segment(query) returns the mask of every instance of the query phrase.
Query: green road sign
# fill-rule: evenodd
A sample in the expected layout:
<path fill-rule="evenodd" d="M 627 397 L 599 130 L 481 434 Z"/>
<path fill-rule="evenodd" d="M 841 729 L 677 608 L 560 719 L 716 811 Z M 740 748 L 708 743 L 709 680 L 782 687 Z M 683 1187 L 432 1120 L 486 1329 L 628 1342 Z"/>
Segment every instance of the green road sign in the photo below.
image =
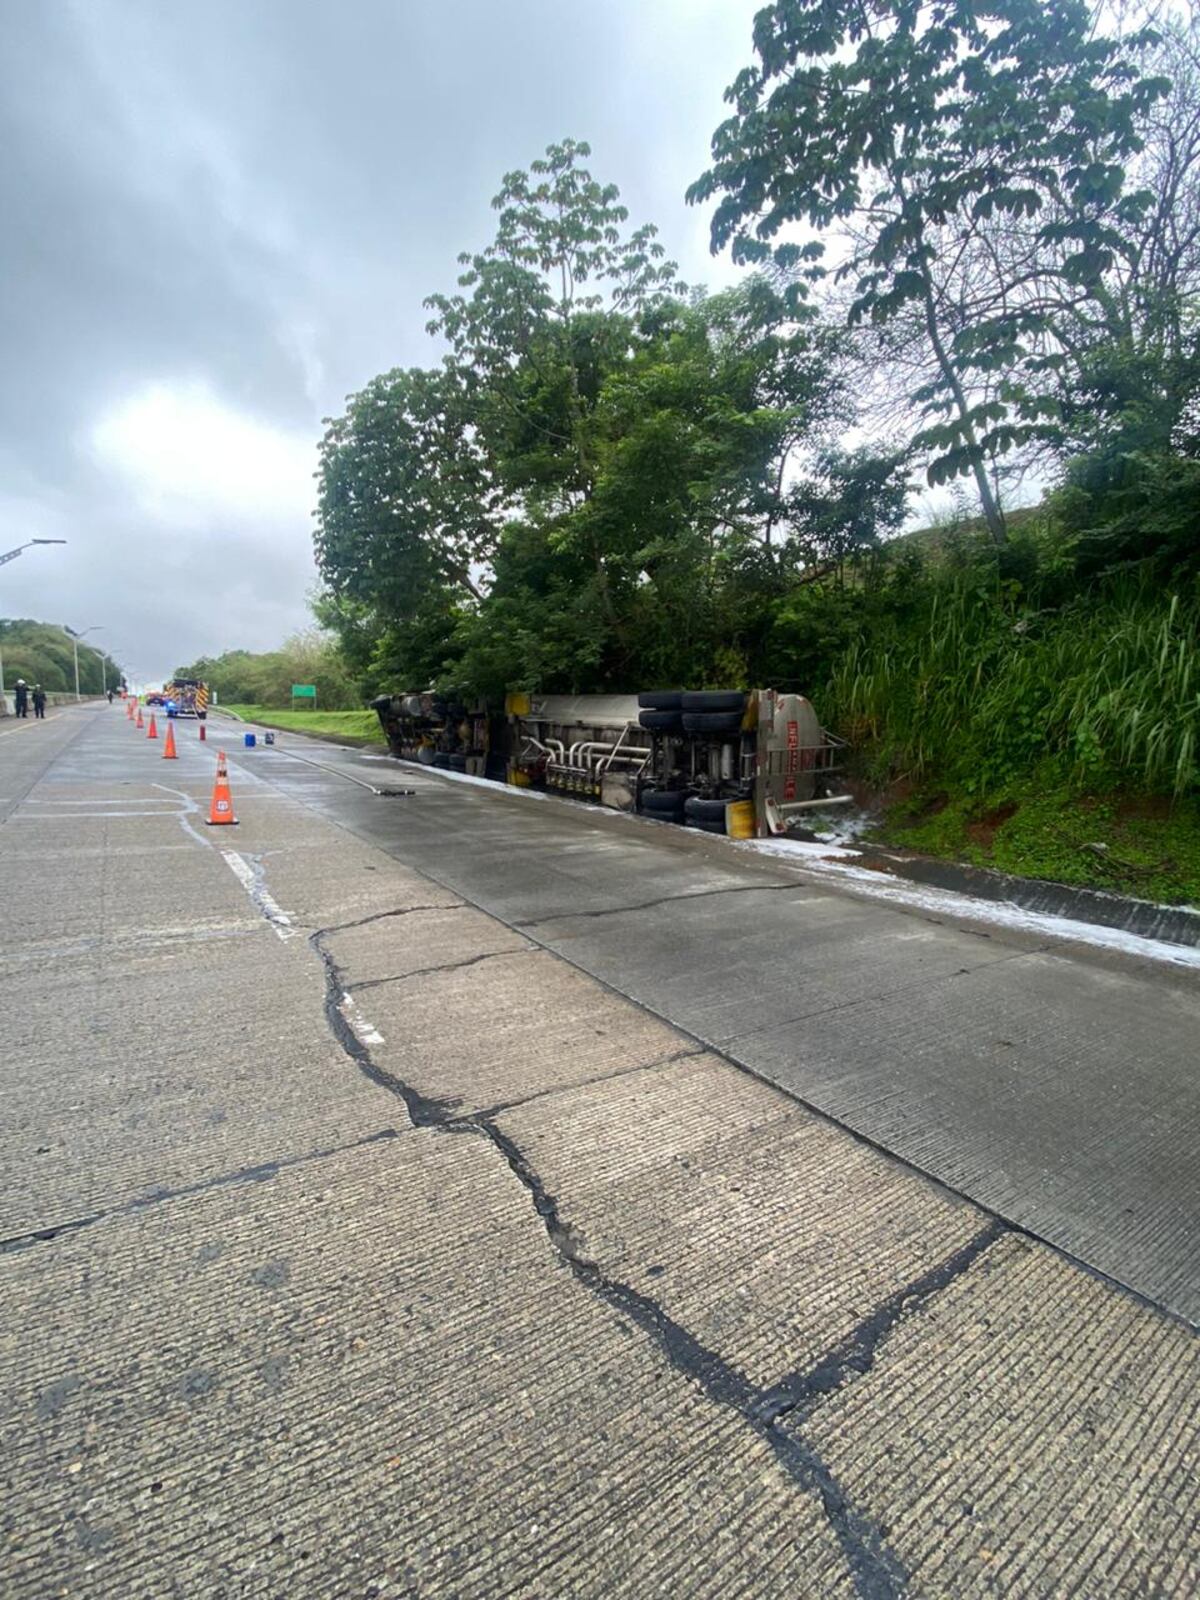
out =
<path fill-rule="evenodd" d="M 292 684 L 292 698 L 310 698 L 315 700 L 316 696 L 316 685 Z"/>

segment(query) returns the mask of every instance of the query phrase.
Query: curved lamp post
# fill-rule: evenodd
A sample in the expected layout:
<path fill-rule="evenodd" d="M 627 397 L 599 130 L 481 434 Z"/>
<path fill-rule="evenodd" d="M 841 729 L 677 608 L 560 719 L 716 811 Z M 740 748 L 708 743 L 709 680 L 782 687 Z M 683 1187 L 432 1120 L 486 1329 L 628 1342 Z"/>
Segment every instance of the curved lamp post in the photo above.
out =
<path fill-rule="evenodd" d="M 35 538 L 0 555 L 0 567 L 15 559 L 25 550 L 37 545 L 66 544 L 67 540 Z M 3 674 L 3 667 L 2 650 L 0 650 L 0 699 L 4 698 L 5 692 Z"/>

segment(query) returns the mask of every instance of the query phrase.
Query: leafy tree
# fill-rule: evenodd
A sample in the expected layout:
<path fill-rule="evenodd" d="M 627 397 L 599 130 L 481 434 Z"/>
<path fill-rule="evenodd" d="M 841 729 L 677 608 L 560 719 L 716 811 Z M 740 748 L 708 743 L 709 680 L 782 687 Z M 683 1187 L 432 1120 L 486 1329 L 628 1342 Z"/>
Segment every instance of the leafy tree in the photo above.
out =
<path fill-rule="evenodd" d="M 500 220 L 492 246 L 463 260 L 459 294 L 431 299 L 431 331 L 449 347 L 440 370 L 389 373 L 352 398 L 344 416 L 330 423 L 323 446 L 317 552 L 327 587 L 318 608 L 369 682 L 427 684 L 498 694 L 507 686 L 581 691 L 744 674 L 769 631 L 769 608 L 805 566 L 836 551 L 839 561 L 890 526 L 903 496 L 901 467 L 894 456 L 847 458 L 836 447 L 854 415 L 846 377 L 847 341 L 760 274 L 718 296 L 684 292 L 649 227 L 630 232 L 615 187 L 599 184 L 581 165 L 588 147 L 567 141 L 526 173 L 510 173 L 496 202 Z"/>
<path fill-rule="evenodd" d="M 498 496 L 476 434 L 465 385 L 456 369 L 396 370 L 378 377 L 350 400 L 344 416 L 329 420 L 320 448 L 317 560 L 327 587 L 326 613 L 379 634 L 388 626 L 427 627 L 431 617 L 446 617 L 456 605 L 479 598 L 478 572 L 495 550 Z"/>
<path fill-rule="evenodd" d="M 627 348 L 589 395 L 587 438 L 590 468 L 586 497 L 529 500 L 525 516 L 510 523 L 497 552 L 493 589 L 463 623 L 465 676 L 495 682 L 501 663 L 510 683 L 581 690 L 657 681 L 703 681 L 713 673 L 742 676 L 767 623 L 764 612 L 814 554 L 812 520 L 820 511 L 847 519 L 851 475 L 810 479 L 806 505 L 798 507 L 793 479 L 804 464 L 837 460 L 832 444 L 849 417 L 838 342 L 812 323 L 795 324 L 783 299 L 757 278 L 722 295 L 660 306 L 629 332 Z M 903 502 L 902 475 L 893 459 L 880 472 Z M 539 472 L 552 479 L 555 457 L 538 446 Z M 861 538 L 870 538 L 864 505 L 857 514 Z"/>
<path fill-rule="evenodd" d="M 587 143 L 568 140 L 553 146 L 529 170 L 507 173 L 493 204 L 500 217 L 495 239 L 482 253 L 461 255 L 460 294 L 430 297 L 430 332 L 445 339 L 451 351 L 446 363 L 472 401 L 476 432 L 509 513 L 547 523 L 588 500 L 595 490 L 594 405 L 606 373 L 624 358 L 634 331 L 631 319 L 662 303 L 680 285 L 651 224 L 627 232 L 628 214 L 614 185 L 601 184 L 581 163 L 591 154 Z M 593 598 L 611 627 L 617 624 L 604 550 L 593 540 L 584 552 L 591 565 Z M 587 539 L 585 518 L 573 531 Z"/>
<path fill-rule="evenodd" d="M 827 449 L 817 456 L 815 475 L 801 478 L 789 489 L 787 498 L 798 547 L 815 562 L 834 568 L 842 579 L 847 563 L 899 531 L 907 509 L 907 488 L 902 470 L 903 454 L 861 447 L 855 450 Z"/>
<path fill-rule="evenodd" d="M 905 319 L 920 328 L 930 371 L 910 397 L 926 418 L 916 444 L 932 451 L 931 482 L 971 474 L 994 541 L 1006 538 L 1003 515 L 989 466 L 1014 447 L 1054 434 L 1058 407 L 1045 393 L 1044 375 L 1065 361 L 1058 342 L 1067 315 L 1103 298 L 1105 273 L 1132 249 L 1132 236 L 1150 206 L 1150 195 L 1127 187 L 1125 164 L 1139 147 L 1138 123 L 1166 88 L 1162 79 L 1141 74 L 1129 54 L 1140 42 L 1103 37 L 1083 0 L 777 0 L 755 18 L 757 65 L 742 72 L 728 93 L 736 112 L 713 136 L 714 166 L 688 192 L 693 201 L 722 196 L 711 225 L 714 250 L 730 242 L 739 261 L 774 259 L 781 267 L 816 277 L 827 236 L 839 236 L 849 252 L 838 270 L 855 281 L 849 319 L 882 325 Z M 993 219 L 1035 219 L 1035 253 L 988 260 L 983 227 Z M 803 243 L 794 236 L 798 225 L 817 234 Z"/>
<path fill-rule="evenodd" d="M 1162 97 L 1149 108 L 1140 125 L 1141 149 L 1130 164 L 1130 181 L 1149 201 L 1131 229 L 1128 248 L 1117 254 L 1104 282 L 1104 293 L 1072 327 L 1068 352 L 1073 359 L 1072 384 L 1064 405 L 1064 436 L 1071 449 L 1106 455 L 1174 451 L 1182 448 L 1187 413 L 1200 389 L 1200 75 L 1200 12 L 1193 9 L 1187 21 L 1168 16 L 1142 45 L 1138 62 L 1170 85 Z"/>

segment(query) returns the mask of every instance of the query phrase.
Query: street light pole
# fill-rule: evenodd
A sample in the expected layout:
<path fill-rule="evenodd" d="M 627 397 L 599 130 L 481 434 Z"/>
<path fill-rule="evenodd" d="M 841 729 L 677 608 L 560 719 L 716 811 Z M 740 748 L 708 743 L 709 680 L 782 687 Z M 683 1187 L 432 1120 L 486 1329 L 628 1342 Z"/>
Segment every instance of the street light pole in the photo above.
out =
<path fill-rule="evenodd" d="M 25 550 L 37 545 L 66 544 L 67 540 L 55 539 L 46 539 L 36 538 L 28 541 L 24 544 L 0 555 L 0 566 L 12 561 Z"/>
<path fill-rule="evenodd" d="M 101 662 L 102 674 L 102 694 L 107 694 L 108 687 L 107 682 L 107 667 L 111 658 L 107 651 L 101 651 L 94 647 L 90 647 L 96 653 Z"/>
<path fill-rule="evenodd" d="M 80 690 L 78 654 L 78 641 L 93 631 L 103 631 L 103 625 L 91 625 L 87 628 L 77 631 L 66 625 L 61 625 L 64 632 L 72 639 L 74 660 L 75 698 L 77 703 L 81 700 Z"/>
<path fill-rule="evenodd" d="M 51 539 L 33 539 L 0 555 L 0 567 L 17 558 L 23 551 L 36 545 L 65 544 L 67 540 Z M 0 715 L 7 715 L 7 708 L 3 672 L 3 659 L 2 648 L 0 648 Z"/>

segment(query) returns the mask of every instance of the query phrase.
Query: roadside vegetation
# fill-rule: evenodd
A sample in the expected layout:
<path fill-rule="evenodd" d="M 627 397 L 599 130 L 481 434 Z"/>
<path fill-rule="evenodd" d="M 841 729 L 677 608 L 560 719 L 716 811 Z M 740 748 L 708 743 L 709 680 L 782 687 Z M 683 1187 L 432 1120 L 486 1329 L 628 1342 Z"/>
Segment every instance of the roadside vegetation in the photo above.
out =
<path fill-rule="evenodd" d="M 314 607 L 358 693 L 432 686 L 465 694 L 767 684 L 809 693 L 827 725 L 854 743 L 860 784 L 886 807 L 884 837 L 1021 871 L 1173 898 L 1199 898 L 1195 849 L 1200 709 L 1200 21 L 1190 8 L 1087 5 L 1084 0 L 1003 0 L 985 7 L 934 0 L 780 0 L 764 8 L 691 202 L 712 204 L 712 243 L 749 269 L 739 285 L 716 294 L 681 283 L 650 225 L 631 223 L 615 186 L 591 175 L 588 146 L 567 139 L 501 182 L 493 242 L 462 258 L 457 293 L 429 298 L 430 364 L 381 373 L 330 420 L 321 448 L 316 554 L 325 589 Z M 937 528 L 905 534 L 917 488 L 936 489 L 948 507 Z M 231 698 L 275 705 L 284 676 Z"/>
<path fill-rule="evenodd" d="M 218 708 L 249 722 L 276 729 L 332 738 L 358 744 L 383 744 L 383 738 L 378 717 L 370 710 L 320 711 L 293 711 L 270 706 L 250 704 L 223 704 Z"/>
<path fill-rule="evenodd" d="M 54 624 L 27 619 L 0 619 L 0 648 L 5 686 L 9 694 L 19 677 L 31 684 L 40 683 L 48 694 L 73 693 L 75 688 L 74 653 L 71 637 Z M 119 684 L 120 674 L 111 662 L 103 661 L 89 640 L 80 642 L 78 649 L 80 693 L 87 695 L 97 695 Z"/>
<path fill-rule="evenodd" d="M 316 686 L 316 712 L 348 710 L 361 707 L 363 691 L 334 639 L 314 628 L 292 636 L 276 651 L 257 653 L 233 649 L 215 657 L 203 657 L 175 669 L 175 676 L 200 678 L 217 694 L 218 705 L 288 710 L 292 709 L 292 686 L 298 684 Z"/>

